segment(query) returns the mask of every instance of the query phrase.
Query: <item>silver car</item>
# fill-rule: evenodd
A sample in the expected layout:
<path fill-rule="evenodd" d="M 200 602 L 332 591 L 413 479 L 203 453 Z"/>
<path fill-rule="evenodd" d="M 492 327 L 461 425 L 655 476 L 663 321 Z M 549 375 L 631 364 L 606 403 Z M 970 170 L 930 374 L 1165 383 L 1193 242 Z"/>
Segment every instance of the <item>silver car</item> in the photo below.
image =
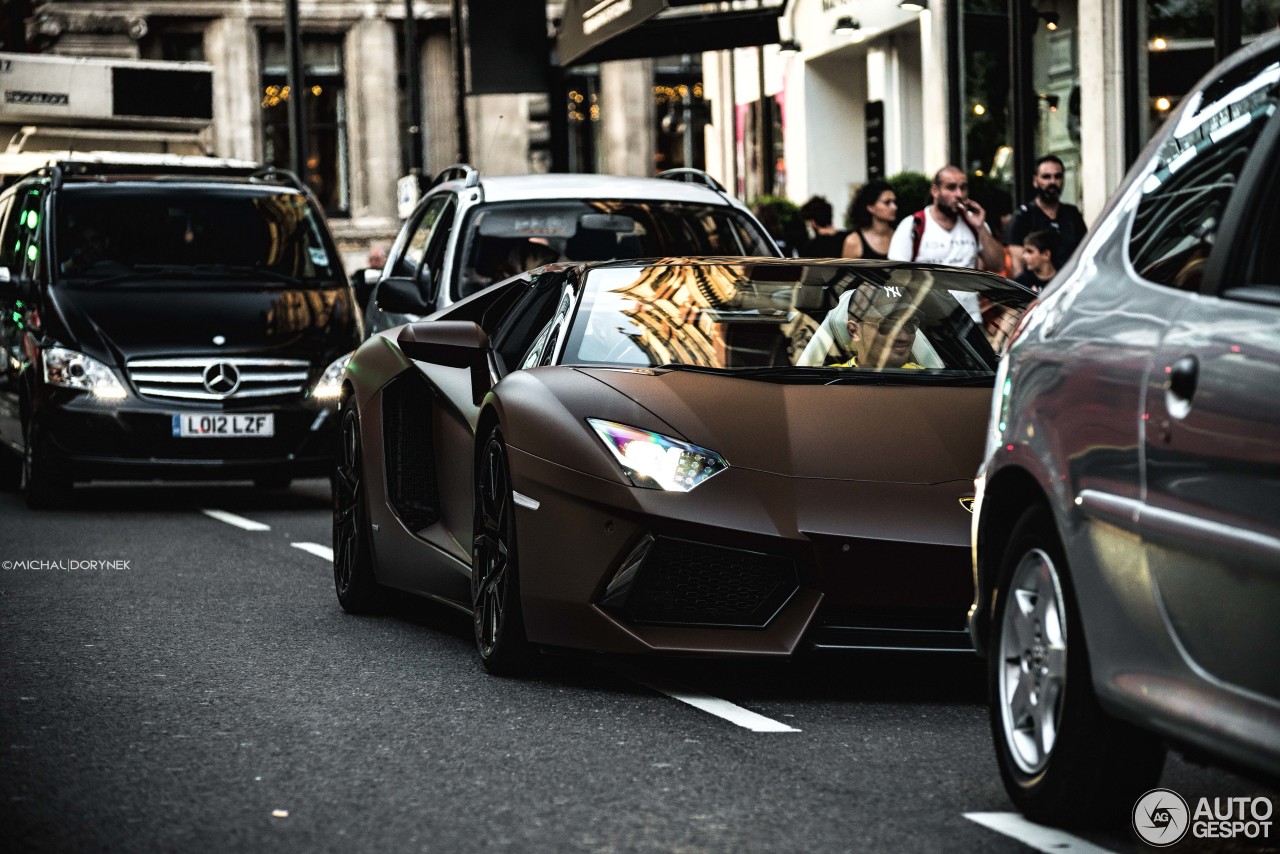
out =
<path fill-rule="evenodd" d="M 1020 324 L 997 377 L 986 454 L 978 477 L 973 525 L 976 595 L 969 622 L 974 644 L 989 660 L 991 719 L 999 766 L 1010 797 L 1029 818 L 1062 826 L 1124 817 L 1161 773 L 1166 746 L 1269 778 L 1280 778 L 1280 239 L 1280 35 L 1268 35 L 1206 75 L 1146 149 L 1081 249 Z"/>
<path fill-rule="evenodd" d="M 509 277 L 549 263 L 685 256 L 743 255 L 780 257 L 781 251 L 749 210 L 706 173 L 693 169 L 673 169 L 652 178 L 581 174 L 548 174 L 486 177 L 465 164 L 442 171 L 399 233 L 365 311 L 369 334 L 420 318 Z"/>

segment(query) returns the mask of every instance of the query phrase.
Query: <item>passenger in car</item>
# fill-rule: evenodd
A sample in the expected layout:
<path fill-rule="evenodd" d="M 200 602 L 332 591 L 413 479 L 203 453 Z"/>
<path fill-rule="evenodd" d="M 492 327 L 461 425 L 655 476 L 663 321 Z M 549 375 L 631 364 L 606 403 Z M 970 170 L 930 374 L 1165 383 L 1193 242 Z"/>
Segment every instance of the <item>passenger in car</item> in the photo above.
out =
<path fill-rule="evenodd" d="M 848 302 L 847 325 L 853 356 L 845 362 L 837 363 L 836 367 L 923 369 L 922 365 L 913 360 L 912 351 L 916 333 L 923 319 L 919 309 L 900 288 L 865 284 L 855 290 Z"/>
<path fill-rule="evenodd" d="M 494 281 L 499 281 L 546 264 L 560 260 L 560 254 L 553 248 L 545 243 L 530 239 L 523 241 L 510 249 L 503 261 L 496 266 Z"/>

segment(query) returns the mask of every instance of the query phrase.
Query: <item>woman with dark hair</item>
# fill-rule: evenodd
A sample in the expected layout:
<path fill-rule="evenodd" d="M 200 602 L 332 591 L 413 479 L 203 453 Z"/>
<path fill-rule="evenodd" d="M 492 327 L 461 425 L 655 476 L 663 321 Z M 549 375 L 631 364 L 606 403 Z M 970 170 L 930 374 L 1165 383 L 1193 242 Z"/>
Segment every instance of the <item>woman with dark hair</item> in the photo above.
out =
<path fill-rule="evenodd" d="M 887 182 L 878 179 L 867 182 L 857 192 L 850 206 L 849 215 L 853 229 L 844 242 L 842 254 L 845 258 L 876 260 L 885 260 L 897 221 L 897 204 L 895 192 Z"/>

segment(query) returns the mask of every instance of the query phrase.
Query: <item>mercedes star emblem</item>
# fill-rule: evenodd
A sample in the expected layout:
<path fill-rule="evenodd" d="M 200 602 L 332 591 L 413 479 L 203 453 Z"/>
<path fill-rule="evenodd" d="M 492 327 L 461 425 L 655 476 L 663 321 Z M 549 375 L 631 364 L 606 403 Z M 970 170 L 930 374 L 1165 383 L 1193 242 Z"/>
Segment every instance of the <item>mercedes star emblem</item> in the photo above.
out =
<path fill-rule="evenodd" d="M 235 365 L 225 362 L 219 362 L 210 365 L 203 371 L 203 380 L 205 388 L 211 393 L 227 396 L 233 393 L 238 387 L 240 383 L 240 374 L 238 369 Z"/>

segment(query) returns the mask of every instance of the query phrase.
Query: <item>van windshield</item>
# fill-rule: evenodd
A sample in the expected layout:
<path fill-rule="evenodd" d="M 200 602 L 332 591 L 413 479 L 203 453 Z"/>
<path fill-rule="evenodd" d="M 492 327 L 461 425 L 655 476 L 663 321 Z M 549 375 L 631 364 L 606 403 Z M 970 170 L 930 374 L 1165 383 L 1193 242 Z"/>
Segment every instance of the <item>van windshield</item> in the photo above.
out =
<path fill-rule="evenodd" d="M 323 232 L 303 194 L 281 188 L 144 186 L 67 186 L 59 196 L 54 263 L 60 279 L 86 281 L 124 280 L 159 270 L 179 276 L 186 270 L 208 276 L 210 270 L 261 272 L 264 278 L 329 279 L 338 272 L 322 236 Z"/>
<path fill-rule="evenodd" d="M 777 251 L 750 216 L 727 205 L 714 205 L 661 201 L 590 200 L 559 200 L 490 203 L 477 208 L 464 231 L 460 285 L 454 298 L 463 297 L 510 276 L 555 261 L 601 261 L 619 259 L 720 255 L 774 256 Z"/>

